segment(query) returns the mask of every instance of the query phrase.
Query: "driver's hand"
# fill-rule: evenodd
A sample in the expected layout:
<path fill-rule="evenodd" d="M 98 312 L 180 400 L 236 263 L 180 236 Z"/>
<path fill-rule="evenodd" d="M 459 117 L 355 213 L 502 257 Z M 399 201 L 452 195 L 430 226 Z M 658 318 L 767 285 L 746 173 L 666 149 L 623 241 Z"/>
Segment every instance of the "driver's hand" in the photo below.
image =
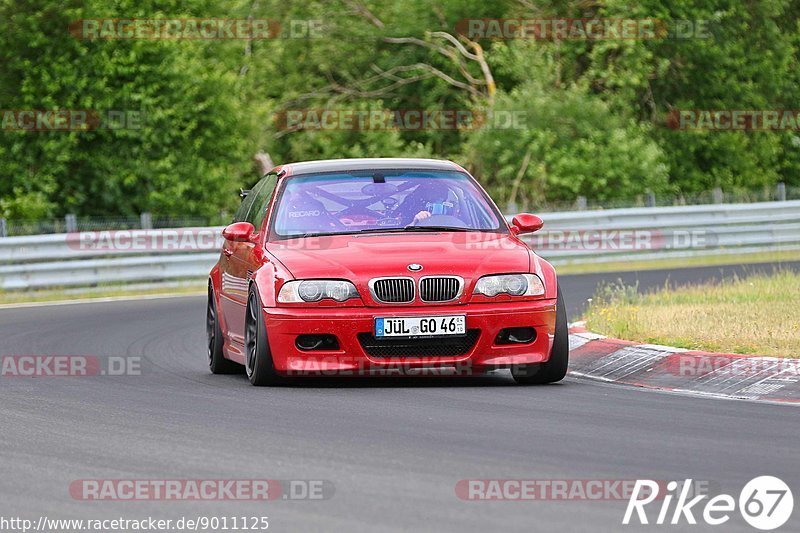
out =
<path fill-rule="evenodd" d="M 414 218 L 414 222 L 417 222 L 425 219 L 431 216 L 432 216 L 430 212 L 425 210 L 423 210 L 416 214 Z"/>

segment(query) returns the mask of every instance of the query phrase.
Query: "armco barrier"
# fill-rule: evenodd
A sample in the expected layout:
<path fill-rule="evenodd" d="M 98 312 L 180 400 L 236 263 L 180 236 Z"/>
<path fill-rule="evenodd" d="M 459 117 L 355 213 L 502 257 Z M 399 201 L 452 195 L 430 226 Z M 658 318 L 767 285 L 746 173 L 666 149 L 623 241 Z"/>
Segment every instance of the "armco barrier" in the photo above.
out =
<path fill-rule="evenodd" d="M 748 204 L 725 204 L 647 208 L 635 208 L 543 214 L 545 228 L 542 233 L 524 237 L 542 256 L 556 264 L 564 264 L 586 262 L 598 263 L 628 259 L 646 260 L 673 257 L 677 258 L 717 254 L 737 254 L 763 251 L 800 250 L 800 201 L 785 201 Z M 649 246 L 618 246 L 624 232 L 636 232 L 645 236 L 649 241 Z M 608 237 L 612 246 L 597 246 L 597 241 Z M 596 232 L 604 232 L 595 240 L 586 237 L 596 236 Z"/>
<path fill-rule="evenodd" d="M 579 262 L 598 263 L 623 259 L 651 259 L 800 249 L 800 200 L 749 204 L 728 204 L 567 212 L 541 214 L 546 226 L 542 231 L 524 238 L 543 256 L 557 265 Z M 82 247 L 80 234 L 65 234 L 0 238 L 0 290 L 14 290 L 60 286 L 86 286 L 104 283 L 173 281 L 183 279 L 203 280 L 219 255 L 219 227 L 158 230 L 134 230 L 130 233 L 148 240 L 160 241 L 168 235 L 174 238 L 175 234 L 204 235 L 203 246 L 173 247 Z M 631 246 L 623 245 L 633 232 L 642 241 Z"/>

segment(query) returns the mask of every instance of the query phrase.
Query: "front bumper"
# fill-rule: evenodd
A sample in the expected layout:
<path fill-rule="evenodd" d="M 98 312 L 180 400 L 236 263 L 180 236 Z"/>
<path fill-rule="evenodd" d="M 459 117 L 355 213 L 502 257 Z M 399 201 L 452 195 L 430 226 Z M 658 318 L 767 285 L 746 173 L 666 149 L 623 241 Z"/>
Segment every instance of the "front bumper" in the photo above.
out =
<path fill-rule="evenodd" d="M 535 301 L 407 307 L 399 306 L 342 308 L 272 307 L 263 309 L 272 358 L 277 372 L 284 375 L 360 375 L 401 374 L 408 370 L 435 369 L 443 374 L 453 371 L 460 374 L 477 373 L 513 365 L 539 363 L 549 360 L 555 327 L 555 300 L 539 300 Z M 413 356 L 377 356 L 368 354 L 358 334 L 372 335 L 375 317 L 427 316 L 450 315 L 465 314 L 467 331 L 477 331 L 477 341 L 462 355 Z M 340 349 L 305 351 L 295 345 L 298 334 L 322 334 L 335 335 Z M 530 327 L 536 330 L 536 340 L 526 344 L 495 344 L 496 337 L 503 328 Z M 434 338 L 429 343 L 441 342 Z"/>

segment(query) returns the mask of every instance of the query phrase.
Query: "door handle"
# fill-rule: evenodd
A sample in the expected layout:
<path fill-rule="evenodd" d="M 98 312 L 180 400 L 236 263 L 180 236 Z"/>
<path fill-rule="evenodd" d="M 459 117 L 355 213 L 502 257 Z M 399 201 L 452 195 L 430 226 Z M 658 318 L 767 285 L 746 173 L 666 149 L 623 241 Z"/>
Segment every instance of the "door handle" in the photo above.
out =
<path fill-rule="evenodd" d="M 231 257 L 233 254 L 233 250 L 228 248 L 224 248 L 223 246 L 222 250 L 223 254 L 227 257 Z"/>

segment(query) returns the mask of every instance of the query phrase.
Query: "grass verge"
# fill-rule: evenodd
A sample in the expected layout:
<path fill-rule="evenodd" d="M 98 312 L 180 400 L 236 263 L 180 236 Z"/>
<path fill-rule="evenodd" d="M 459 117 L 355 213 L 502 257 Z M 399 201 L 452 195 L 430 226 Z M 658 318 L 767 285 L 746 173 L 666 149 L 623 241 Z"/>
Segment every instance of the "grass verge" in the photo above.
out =
<path fill-rule="evenodd" d="M 650 260 L 638 260 L 634 258 L 604 263 L 573 263 L 556 265 L 558 273 L 564 275 L 635 271 L 695 267 L 788 262 L 800 261 L 800 250 L 791 250 L 789 251 L 761 252 L 748 254 L 723 254 L 681 258 L 674 258 Z M 546 258 L 546 253 L 541 254 Z"/>
<path fill-rule="evenodd" d="M 621 284 L 601 286 L 591 302 L 585 318 L 589 330 L 612 337 L 641 342 L 716 352 L 763 355 L 800 358 L 800 274 L 785 270 L 778 270 L 771 275 L 757 274 L 742 278 L 735 277 L 714 283 L 684 286 L 675 288 L 667 286 L 654 292 L 640 294 L 635 286 L 625 286 Z"/>

